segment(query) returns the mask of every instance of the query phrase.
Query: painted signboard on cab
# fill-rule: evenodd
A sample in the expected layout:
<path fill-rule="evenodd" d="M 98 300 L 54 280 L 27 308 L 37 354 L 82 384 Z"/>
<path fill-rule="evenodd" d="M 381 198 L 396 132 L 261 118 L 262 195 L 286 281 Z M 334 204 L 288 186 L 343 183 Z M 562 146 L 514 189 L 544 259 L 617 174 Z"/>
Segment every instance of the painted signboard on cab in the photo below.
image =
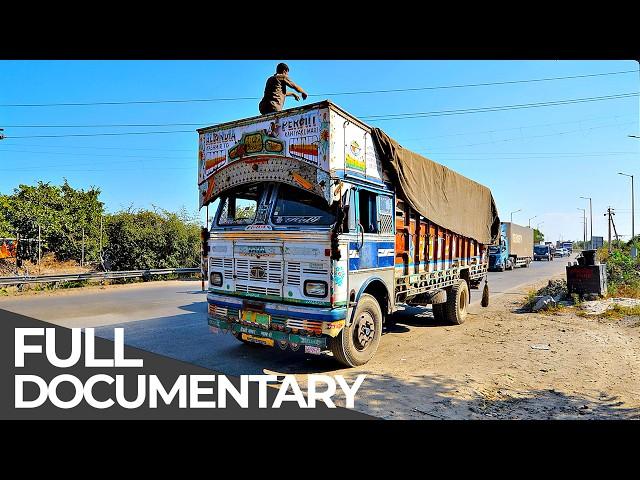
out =
<path fill-rule="evenodd" d="M 235 161 L 242 159 L 274 157 L 286 157 L 296 159 L 325 171 L 329 171 L 329 130 L 328 109 L 321 108 L 285 116 L 254 121 L 223 125 L 215 130 L 199 133 L 199 161 L 198 168 L 200 185 L 209 178 L 212 174 Z"/>

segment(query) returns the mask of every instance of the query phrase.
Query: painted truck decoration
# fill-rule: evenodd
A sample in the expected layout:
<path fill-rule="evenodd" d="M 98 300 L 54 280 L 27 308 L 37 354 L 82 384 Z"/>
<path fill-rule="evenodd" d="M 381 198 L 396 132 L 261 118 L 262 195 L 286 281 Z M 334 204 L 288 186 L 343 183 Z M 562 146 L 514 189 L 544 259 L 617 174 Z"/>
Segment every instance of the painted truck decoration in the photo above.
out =
<path fill-rule="evenodd" d="M 383 168 L 373 143 L 370 128 L 332 103 L 326 102 L 210 127 L 199 129 L 199 179 L 200 205 L 216 205 L 208 240 L 208 322 L 213 333 L 230 332 L 240 340 L 315 354 L 330 350 L 340 363 L 351 366 L 367 363 L 377 350 L 384 320 L 403 303 L 433 304 L 436 318 L 458 324 L 465 320 L 470 288 L 477 287 L 488 268 L 487 246 L 436 225 L 412 210 L 395 188 Z"/>

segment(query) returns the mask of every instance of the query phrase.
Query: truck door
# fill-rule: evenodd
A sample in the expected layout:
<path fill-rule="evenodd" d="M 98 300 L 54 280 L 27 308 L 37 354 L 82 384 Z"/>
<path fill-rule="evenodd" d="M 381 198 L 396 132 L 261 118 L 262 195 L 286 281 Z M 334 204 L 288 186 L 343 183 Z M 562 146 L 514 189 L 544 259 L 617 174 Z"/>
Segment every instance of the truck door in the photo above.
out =
<path fill-rule="evenodd" d="M 393 230 L 393 199 L 391 195 L 380 194 L 364 188 L 357 188 L 356 193 L 356 224 L 357 240 L 350 243 L 349 251 L 353 253 L 353 259 L 350 254 L 350 270 L 359 270 L 388 267 L 393 267 L 395 256 Z"/>

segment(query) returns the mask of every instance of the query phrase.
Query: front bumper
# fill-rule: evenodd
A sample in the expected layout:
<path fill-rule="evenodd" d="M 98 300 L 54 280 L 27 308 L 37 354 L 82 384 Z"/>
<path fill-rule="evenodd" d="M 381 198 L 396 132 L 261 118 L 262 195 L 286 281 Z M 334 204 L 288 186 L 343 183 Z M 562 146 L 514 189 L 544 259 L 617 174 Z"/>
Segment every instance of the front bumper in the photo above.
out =
<path fill-rule="evenodd" d="M 242 333 L 256 337 L 272 339 L 282 345 L 291 346 L 309 346 L 318 347 L 322 350 L 327 349 L 327 338 L 324 336 L 316 337 L 271 330 L 267 330 L 263 328 L 248 326 L 234 322 L 230 322 L 209 316 L 208 321 L 209 326 L 213 327 L 225 332 L 229 331 L 238 334 Z"/>
<path fill-rule="evenodd" d="M 327 337 L 336 337 L 345 325 L 346 313 L 346 308 L 328 308 L 308 307 L 271 302 L 261 302 L 261 312 L 269 316 L 269 324 L 265 325 L 256 321 L 243 320 L 241 312 L 245 306 L 244 300 L 240 298 L 211 293 L 207 295 L 208 307 L 208 324 L 216 329 L 270 339 L 279 343 L 281 347 L 288 345 L 294 347 L 302 345 L 317 347 L 324 350 L 327 346 Z M 250 304 L 247 310 L 254 310 Z M 256 303 L 251 299 L 252 304 Z"/>

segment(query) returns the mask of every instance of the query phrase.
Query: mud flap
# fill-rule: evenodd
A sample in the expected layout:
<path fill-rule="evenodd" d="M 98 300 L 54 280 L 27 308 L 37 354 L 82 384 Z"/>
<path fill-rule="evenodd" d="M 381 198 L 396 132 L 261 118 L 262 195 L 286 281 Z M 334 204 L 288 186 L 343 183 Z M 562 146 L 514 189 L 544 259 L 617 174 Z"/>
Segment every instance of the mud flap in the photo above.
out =
<path fill-rule="evenodd" d="M 483 307 L 488 307 L 489 305 L 489 295 L 488 280 L 486 276 L 485 278 L 485 284 L 483 288 L 483 292 L 482 296 L 481 305 Z"/>

